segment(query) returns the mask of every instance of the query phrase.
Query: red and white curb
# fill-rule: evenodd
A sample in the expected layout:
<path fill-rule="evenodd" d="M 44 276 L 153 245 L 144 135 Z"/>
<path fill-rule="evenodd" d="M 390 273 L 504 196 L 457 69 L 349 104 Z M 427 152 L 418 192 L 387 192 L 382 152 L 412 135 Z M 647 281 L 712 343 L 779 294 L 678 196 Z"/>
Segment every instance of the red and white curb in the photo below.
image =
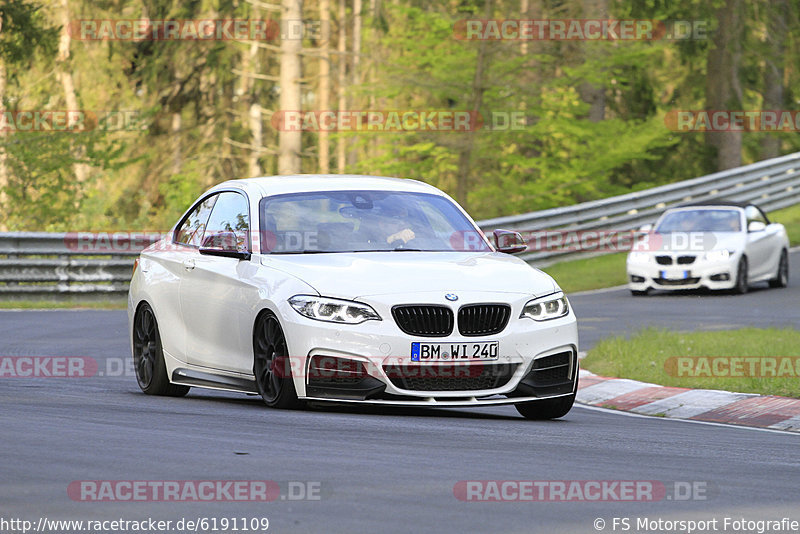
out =
<path fill-rule="evenodd" d="M 800 399 L 712 390 L 693 389 L 662 386 L 633 380 L 602 377 L 581 368 L 576 402 L 588 405 L 625 411 L 646 415 L 774 429 L 779 430 L 800 432 Z"/>

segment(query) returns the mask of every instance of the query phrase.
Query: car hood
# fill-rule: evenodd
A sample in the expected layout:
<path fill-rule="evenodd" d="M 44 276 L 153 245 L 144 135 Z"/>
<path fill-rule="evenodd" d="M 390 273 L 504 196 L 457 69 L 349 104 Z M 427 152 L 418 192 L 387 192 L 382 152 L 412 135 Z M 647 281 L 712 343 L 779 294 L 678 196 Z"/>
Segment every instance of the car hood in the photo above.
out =
<path fill-rule="evenodd" d="M 428 292 L 475 291 L 521 294 L 540 296 L 552 293 L 559 288 L 551 277 L 517 258 L 500 253 L 450 252 L 365 252 L 361 253 L 345 253 L 286 255 L 265 255 L 260 259 L 263 265 L 289 273 L 310 285 L 321 295 L 349 299 L 371 296 Z"/>

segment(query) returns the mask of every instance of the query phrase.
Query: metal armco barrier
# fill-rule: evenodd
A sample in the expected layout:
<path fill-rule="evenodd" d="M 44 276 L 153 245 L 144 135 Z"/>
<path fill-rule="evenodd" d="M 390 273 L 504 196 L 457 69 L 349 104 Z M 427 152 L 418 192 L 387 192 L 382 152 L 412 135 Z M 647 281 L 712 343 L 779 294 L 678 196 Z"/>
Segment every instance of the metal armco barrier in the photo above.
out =
<path fill-rule="evenodd" d="M 800 152 L 684 181 L 627 194 L 565 207 L 481 221 L 477 223 L 486 234 L 499 228 L 521 231 L 559 230 L 582 231 L 607 229 L 622 230 L 633 230 L 644 224 L 654 222 L 666 208 L 687 202 L 711 199 L 723 199 L 754 202 L 767 212 L 783 208 L 800 203 Z M 563 258 L 571 252 L 541 250 L 524 252 L 518 256 L 531 263 L 544 263 Z"/>
<path fill-rule="evenodd" d="M 485 233 L 500 228 L 522 231 L 564 230 L 584 231 L 610 229 L 631 230 L 653 221 L 668 207 L 686 202 L 718 198 L 755 202 L 766 211 L 772 211 L 800 203 L 800 152 L 672 184 L 610 198 L 519 215 L 503 217 L 477 222 Z M 158 239 L 157 235 L 108 234 L 110 242 L 108 247 L 80 247 L 79 234 L 26 232 L 0 233 L 0 300 L 49 300 L 66 299 L 93 300 L 122 299 L 127 292 L 135 257 L 144 247 Z M 583 252 L 535 250 L 523 253 L 519 256 L 532 264 L 542 264 Z"/>

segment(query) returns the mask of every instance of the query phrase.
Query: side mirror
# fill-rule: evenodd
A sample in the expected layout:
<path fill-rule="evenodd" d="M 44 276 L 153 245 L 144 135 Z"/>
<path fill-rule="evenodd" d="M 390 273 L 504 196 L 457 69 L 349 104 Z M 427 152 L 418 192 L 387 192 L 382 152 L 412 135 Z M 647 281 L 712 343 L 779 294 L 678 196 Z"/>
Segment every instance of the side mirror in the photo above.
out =
<path fill-rule="evenodd" d="M 755 232 L 764 231 L 766 228 L 766 224 L 762 222 L 758 221 L 752 221 L 748 223 L 748 232 Z"/>
<path fill-rule="evenodd" d="M 203 255 L 234 258 L 242 260 L 249 260 L 252 255 L 248 252 L 239 250 L 237 237 L 234 232 L 224 231 L 210 234 L 205 236 L 199 251 Z"/>
<path fill-rule="evenodd" d="M 644 233 L 648 233 L 652 231 L 654 226 L 654 225 L 649 223 L 641 226 L 638 230 L 639 232 Z"/>
<path fill-rule="evenodd" d="M 493 231 L 494 239 L 497 251 L 510 254 L 522 252 L 527 249 L 527 244 L 520 233 L 507 230 L 497 229 Z"/>

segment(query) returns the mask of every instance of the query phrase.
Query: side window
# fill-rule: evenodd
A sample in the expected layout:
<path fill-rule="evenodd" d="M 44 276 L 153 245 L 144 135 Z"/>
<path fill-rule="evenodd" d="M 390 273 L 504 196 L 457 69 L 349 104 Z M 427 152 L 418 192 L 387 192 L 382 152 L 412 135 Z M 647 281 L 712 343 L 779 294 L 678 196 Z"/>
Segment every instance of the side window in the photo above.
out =
<path fill-rule="evenodd" d="M 745 215 L 748 223 L 755 221 L 761 222 L 765 224 L 769 224 L 766 218 L 760 210 L 756 206 L 750 205 L 745 208 Z"/>
<path fill-rule="evenodd" d="M 237 251 L 249 251 L 249 212 L 247 199 L 244 195 L 233 192 L 224 192 L 219 194 L 205 229 L 205 236 L 227 232 L 231 232 L 235 235 Z"/>
<path fill-rule="evenodd" d="M 177 243 L 198 247 L 200 246 L 202 237 L 205 230 L 209 215 L 219 195 L 212 195 L 196 205 L 194 209 L 188 214 L 178 229 L 175 233 L 174 240 Z"/>

